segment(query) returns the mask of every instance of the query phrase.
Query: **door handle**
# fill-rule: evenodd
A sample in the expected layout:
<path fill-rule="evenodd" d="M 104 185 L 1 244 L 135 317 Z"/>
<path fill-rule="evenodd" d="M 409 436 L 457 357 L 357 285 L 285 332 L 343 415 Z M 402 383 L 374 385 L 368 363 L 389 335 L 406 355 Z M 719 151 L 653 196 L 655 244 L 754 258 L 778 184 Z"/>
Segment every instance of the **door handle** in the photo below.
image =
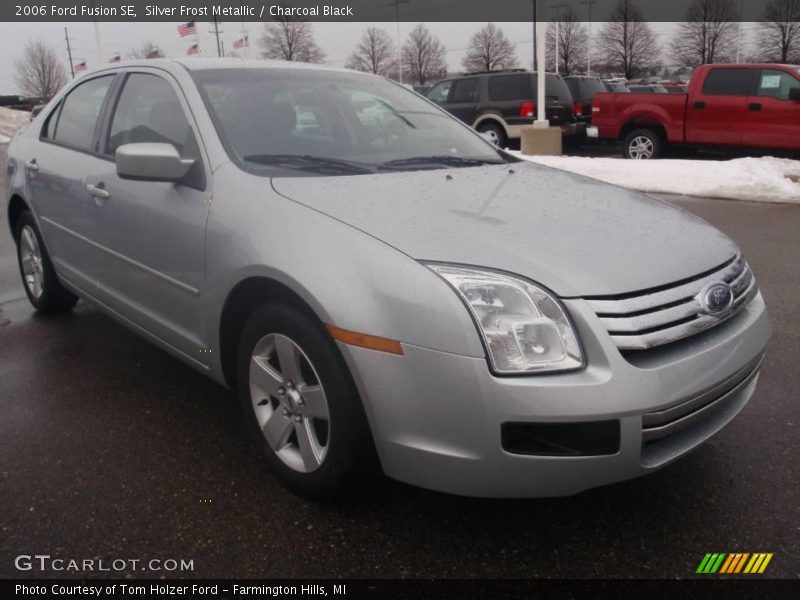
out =
<path fill-rule="evenodd" d="M 37 162 L 35 158 L 25 163 L 25 167 L 28 171 L 32 171 L 35 172 L 39 170 L 39 167 Z"/>
<path fill-rule="evenodd" d="M 90 195 L 96 198 L 105 200 L 110 198 L 110 193 L 107 191 L 102 183 L 96 185 L 90 184 L 86 184 L 86 189 Z"/>
<path fill-rule="evenodd" d="M 756 112 L 761 111 L 762 107 L 762 103 L 752 103 L 748 105 L 748 110 Z"/>
<path fill-rule="evenodd" d="M 694 109 L 699 110 L 704 110 L 706 107 L 706 103 L 702 101 L 696 101 L 698 102 L 694 102 L 693 107 Z"/>

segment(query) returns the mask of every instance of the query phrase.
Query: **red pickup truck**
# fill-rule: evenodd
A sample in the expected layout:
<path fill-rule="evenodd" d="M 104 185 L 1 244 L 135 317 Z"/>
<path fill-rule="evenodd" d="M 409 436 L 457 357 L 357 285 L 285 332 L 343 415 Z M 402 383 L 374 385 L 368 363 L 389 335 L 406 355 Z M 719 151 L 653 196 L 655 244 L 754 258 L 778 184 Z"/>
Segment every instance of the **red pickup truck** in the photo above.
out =
<path fill-rule="evenodd" d="M 623 140 L 624 156 L 635 159 L 658 158 L 668 145 L 689 145 L 699 147 L 730 147 L 800 151 L 800 66 L 765 64 L 715 64 L 696 67 L 685 94 L 596 93 L 592 108 L 592 124 L 587 130 L 587 137 Z"/>

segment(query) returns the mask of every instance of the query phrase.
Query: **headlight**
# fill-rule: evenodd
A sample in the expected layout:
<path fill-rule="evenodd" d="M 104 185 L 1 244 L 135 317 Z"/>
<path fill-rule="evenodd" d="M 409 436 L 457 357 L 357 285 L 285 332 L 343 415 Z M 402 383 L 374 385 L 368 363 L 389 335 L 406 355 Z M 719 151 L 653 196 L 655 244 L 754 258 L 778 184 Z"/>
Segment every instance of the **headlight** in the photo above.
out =
<path fill-rule="evenodd" d="M 456 291 L 471 311 L 486 345 L 494 371 L 501 374 L 537 373 L 578 369 L 584 365 L 579 342 L 570 322 L 560 304 L 552 295 L 535 285 L 521 279 L 484 270 L 429 264 L 430 268 L 448 282 Z"/>

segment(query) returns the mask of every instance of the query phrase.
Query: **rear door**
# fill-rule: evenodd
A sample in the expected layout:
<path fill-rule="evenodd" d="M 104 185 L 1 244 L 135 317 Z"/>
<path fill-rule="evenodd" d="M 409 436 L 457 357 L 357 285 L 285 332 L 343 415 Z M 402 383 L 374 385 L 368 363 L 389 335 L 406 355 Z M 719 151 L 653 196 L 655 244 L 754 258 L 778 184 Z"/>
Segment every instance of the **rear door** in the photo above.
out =
<path fill-rule="evenodd" d="M 138 69 L 125 75 L 100 136 L 99 150 L 105 157 L 103 169 L 93 174 L 87 183 L 100 191 L 90 214 L 89 236 L 100 252 L 93 266 L 100 285 L 99 299 L 117 312 L 199 363 L 208 363 L 208 354 L 200 351 L 206 346 L 206 333 L 201 305 L 204 291 L 204 250 L 205 228 L 211 200 L 210 179 L 197 130 L 182 92 L 170 75 L 155 69 Z M 116 174 L 115 150 L 128 143 L 168 143 L 174 145 L 182 157 L 194 159 L 196 163 L 182 183 L 143 181 L 123 179 Z"/>
<path fill-rule="evenodd" d="M 686 120 L 686 142 L 707 145 L 723 145 L 736 146 L 741 144 L 746 118 L 748 101 L 753 89 L 754 78 L 757 70 L 744 67 L 729 68 L 725 67 L 716 67 L 708 71 L 700 89 L 689 97 Z"/>
<path fill-rule="evenodd" d="M 747 146 L 783 149 L 800 149 L 800 101 L 790 99 L 791 90 L 800 88 L 800 73 L 793 74 L 779 69 L 762 69 L 757 79 L 755 95 L 748 99 L 747 116 L 743 136 L 743 145 Z"/>
<path fill-rule="evenodd" d="M 47 117 L 40 133 L 40 140 L 25 167 L 30 178 L 33 203 L 47 248 L 60 276 L 91 294 L 95 290 L 91 271 L 97 253 L 88 240 L 91 217 L 94 209 L 94 199 L 85 187 L 89 180 L 103 170 L 105 161 L 97 156 L 96 147 L 101 118 L 110 97 L 115 78 L 114 73 L 90 78 L 80 83 L 65 96 Z"/>

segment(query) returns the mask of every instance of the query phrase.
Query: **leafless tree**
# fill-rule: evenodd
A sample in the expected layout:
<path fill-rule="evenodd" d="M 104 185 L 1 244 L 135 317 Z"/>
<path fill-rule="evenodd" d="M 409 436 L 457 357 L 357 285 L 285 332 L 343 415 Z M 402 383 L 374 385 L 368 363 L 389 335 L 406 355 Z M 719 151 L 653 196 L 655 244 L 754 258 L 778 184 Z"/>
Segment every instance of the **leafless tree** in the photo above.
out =
<path fill-rule="evenodd" d="M 635 77 L 648 71 L 656 63 L 659 53 L 659 48 L 656 38 L 648 24 L 642 20 L 642 15 L 631 0 L 620 0 L 601 30 L 598 39 L 598 52 L 605 61 L 608 69 L 614 72 L 621 73 L 628 78 Z"/>
<path fill-rule="evenodd" d="M 693 0 L 687 11 L 685 22 L 679 24 L 678 31 L 672 41 L 673 60 L 692 67 L 703 64 L 729 62 L 734 58 L 739 34 L 738 11 L 735 0 Z"/>
<path fill-rule="evenodd" d="M 267 58 L 290 61 L 317 63 L 324 62 L 325 54 L 315 42 L 311 24 L 305 20 L 286 17 L 265 24 L 265 33 L 258 42 L 263 49 L 262 55 Z"/>
<path fill-rule="evenodd" d="M 757 44 L 759 59 L 769 62 L 794 63 L 800 61 L 800 0 L 771 0 L 766 6 L 762 22 L 759 27 L 759 32 Z"/>
<path fill-rule="evenodd" d="M 57 91 L 67 83 L 67 78 L 65 68 L 55 51 L 43 41 L 38 39 L 29 41 L 25 46 L 22 57 L 15 61 L 14 81 L 22 93 L 26 96 L 49 100 L 55 95 Z"/>
<path fill-rule="evenodd" d="M 151 40 L 146 40 L 139 45 L 133 48 L 126 54 L 127 58 L 136 59 L 144 59 L 160 57 L 161 55 L 159 48 Z"/>
<path fill-rule="evenodd" d="M 548 63 L 547 70 L 554 71 L 556 58 L 552 49 L 556 48 L 558 57 L 559 71 L 564 74 L 572 74 L 576 72 L 581 72 L 580 66 L 586 59 L 588 47 L 588 35 L 586 27 L 579 21 L 575 12 L 570 6 L 564 11 L 558 14 L 558 26 L 553 22 L 548 23 L 546 38 Z M 556 40 L 556 28 L 558 32 L 558 40 Z"/>
<path fill-rule="evenodd" d="M 385 76 L 393 70 L 396 60 L 395 47 L 389 34 L 383 29 L 375 27 L 367 27 L 356 47 L 345 65 L 348 68 Z"/>
<path fill-rule="evenodd" d="M 492 23 L 488 23 L 473 35 L 469 43 L 465 57 L 462 62 L 463 67 L 470 72 L 488 72 L 512 68 L 518 64 L 514 45 L 510 41 L 501 28 Z"/>
<path fill-rule="evenodd" d="M 403 71 L 408 74 L 409 79 L 423 85 L 446 76 L 447 70 L 445 56 L 446 50 L 437 37 L 430 32 L 423 24 L 418 24 L 411 32 L 402 50 Z"/>

